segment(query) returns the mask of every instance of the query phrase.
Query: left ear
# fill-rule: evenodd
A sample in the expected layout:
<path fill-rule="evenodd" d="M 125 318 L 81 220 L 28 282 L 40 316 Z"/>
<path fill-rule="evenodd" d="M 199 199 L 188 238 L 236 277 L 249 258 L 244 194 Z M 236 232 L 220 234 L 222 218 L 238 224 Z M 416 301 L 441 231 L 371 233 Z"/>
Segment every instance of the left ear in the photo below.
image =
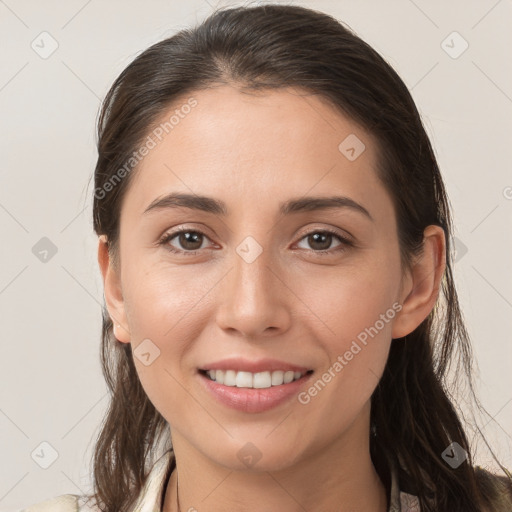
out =
<path fill-rule="evenodd" d="M 444 231 L 442 227 L 430 224 L 424 231 L 423 250 L 413 263 L 410 272 L 402 289 L 402 294 L 400 301 L 402 308 L 395 318 L 392 331 L 392 338 L 404 337 L 418 327 L 425 318 L 430 314 L 438 298 L 441 282 L 446 266 L 446 244 Z"/>

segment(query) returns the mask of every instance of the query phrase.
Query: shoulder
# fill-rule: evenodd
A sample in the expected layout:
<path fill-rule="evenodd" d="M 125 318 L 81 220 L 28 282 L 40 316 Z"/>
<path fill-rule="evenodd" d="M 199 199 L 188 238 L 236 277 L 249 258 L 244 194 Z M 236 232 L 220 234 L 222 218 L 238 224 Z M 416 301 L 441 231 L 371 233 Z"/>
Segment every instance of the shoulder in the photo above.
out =
<path fill-rule="evenodd" d="M 84 504 L 79 495 L 65 494 L 32 505 L 20 511 L 21 512 L 96 512 L 96 509 L 91 508 Z"/>
<path fill-rule="evenodd" d="M 400 494 L 400 508 L 391 508 L 391 511 L 395 510 L 399 510 L 402 512 L 420 512 L 420 506 L 419 501 L 417 497 L 408 493 L 401 491 Z"/>
<path fill-rule="evenodd" d="M 481 492 L 493 506 L 493 512 L 509 512 L 512 508 L 512 475 L 507 471 L 507 476 L 496 474 L 479 466 L 475 466 L 475 473 Z"/>

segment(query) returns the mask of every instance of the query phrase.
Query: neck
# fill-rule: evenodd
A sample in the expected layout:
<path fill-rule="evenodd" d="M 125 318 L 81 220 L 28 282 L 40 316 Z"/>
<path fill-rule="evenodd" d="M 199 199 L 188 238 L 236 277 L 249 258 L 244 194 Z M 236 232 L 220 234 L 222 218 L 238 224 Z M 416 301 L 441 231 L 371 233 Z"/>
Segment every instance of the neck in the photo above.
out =
<path fill-rule="evenodd" d="M 360 511 L 387 512 L 386 491 L 372 463 L 369 451 L 369 429 L 361 429 L 357 419 L 347 432 L 333 443 L 311 453 L 305 453 L 292 465 L 276 471 L 248 471 L 232 470 L 218 464 L 193 447 L 178 432 L 173 432 L 172 439 L 177 466 L 167 484 L 163 512 L 191 512 L 196 511 L 219 512 L 227 510 L 237 510 L 245 512 L 254 512 L 264 510 L 284 510 L 292 512 L 315 512 L 335 510 L 339 512 Z"/>

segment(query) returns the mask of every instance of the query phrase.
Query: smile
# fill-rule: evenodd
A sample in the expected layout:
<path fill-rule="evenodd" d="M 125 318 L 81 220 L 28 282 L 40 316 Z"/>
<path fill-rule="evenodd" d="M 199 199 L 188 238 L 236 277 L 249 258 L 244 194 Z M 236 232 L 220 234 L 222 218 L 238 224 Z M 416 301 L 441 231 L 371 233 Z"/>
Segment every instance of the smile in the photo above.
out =
<path fill-rule="evenodd" d="M 250 388 L 261 389 L 290 383 L 299 379 L 308 372 L 288 371 L 279 370 L 273 371 L 265 371 L 254 373 L 245 371 L 227 370 L 220 370 L 204 370 L 201 372 L 208 376 L 211 380 L 228 387 Z"/>

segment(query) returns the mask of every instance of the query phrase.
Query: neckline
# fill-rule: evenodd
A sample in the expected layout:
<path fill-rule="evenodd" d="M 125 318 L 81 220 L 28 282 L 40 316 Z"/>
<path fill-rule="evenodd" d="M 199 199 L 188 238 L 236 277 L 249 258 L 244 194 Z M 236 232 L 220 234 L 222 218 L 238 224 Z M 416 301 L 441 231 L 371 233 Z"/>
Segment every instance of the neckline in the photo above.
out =
<path fill-rule="evenodd" d="M 375 467 L 379 477 L 385 488 L 386 494 L 386 511 L 401 512 L 401 504 L 400 488 L 398 478 L 398 470 L 393 460 L 386 458 L 381 464 Z M 159 501 L 159 512 L 163 512 L 164 508 L 165 496 L 172 472 L 176 469 L 176 460 L 172 449 L 169 449 L 164 455 L 169 457 L 170 460 L 164 476 Z"/>

